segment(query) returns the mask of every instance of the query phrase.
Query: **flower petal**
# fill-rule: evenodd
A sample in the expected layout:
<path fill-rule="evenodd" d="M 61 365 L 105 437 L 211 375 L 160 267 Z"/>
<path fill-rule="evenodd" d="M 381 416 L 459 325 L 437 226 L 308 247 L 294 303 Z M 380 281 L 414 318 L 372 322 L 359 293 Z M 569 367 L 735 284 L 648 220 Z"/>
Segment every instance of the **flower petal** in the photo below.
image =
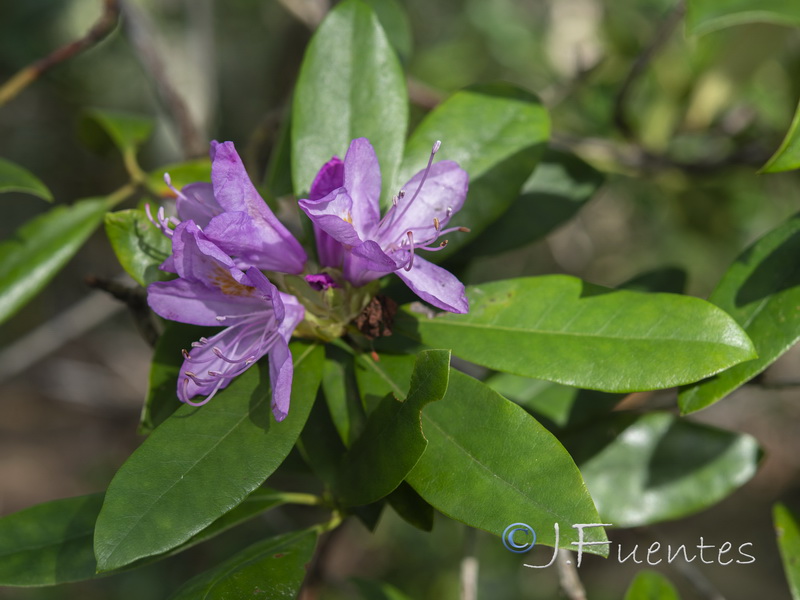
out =
<path fill-rule="evenodd" d="M 450 272 L 416 255 L 414 259 L 413 266 L 408 272 L 403 269 L 396 270 L 396 274 L 422 299 L 438 308 L 455 313 L 468 313 L 469 305 L 465 293 L 464 285 Z"/>
<path fill-rule="evenodd" d="M 220 326 L 225 324 L 216 317 L 225 316 L 242 316 L 261 311 L 267 312 L 270 307 L 259 293 L 249 297 L 231 296 L 216 288 L 212 288 L 200 282 L 189 281 L 185 279 L 176 279 L 171 281 L 151 283 L 147 290 L 147 302 L 151 309 L 160 316 L 169 320 L 204 326 Z"/>
<path fill-rule="evenodd" d="M 196 224 L 192 220 L 183 222 L 177 226 L 173 233 L 172 240 L 172 265 L 175 271 L 180 277 L 191 281 L 208 282 L 215 280 L 218 276 L 220 271 L 235 268 L 232 259 L 215 244 L 209 240 Z"/>
<path fill-rule="evenodd" d="M 227 212 L 244 212 L 252 218 L 254 230 L 257 234 L 258 242 L 250 241 L 265 252 L 271 252 L 280 257 L 281 266 L 280 270 L 287 273 L 301 273 L 306 259 L 306 255 L 300 244 L 275 216 L 255 189 L 232 142 L 212 142 L 212 184 L 216 201 Z M 228 245 L 235 245 L 237 240 L 233 238 L 226 238 L 224 242 Z M 239 251 L 232 254 L 239 255 Z M 215 238 L 217 242 L 223 241 Z"/>
<path fill-rule="evenodd" d="M 344 161 L 344 186 L 352 199 L 352 222 L 361 239 L 366 239 L 369 232 L 373 230 L 379 221 L 380 217 L 381 176 L 378 159 L 372 146 L 367 138 L 357 138 L 351 142 Z"/>
<path fill-rule="evenodd" d="M 304 310 L 295 297 L 284 293 L 280 293 L 286 310 L 286 316 L 279 326 L 278 335 L 269 351 L 269 359 L 270 379 L 272 390 L 272 408 L 276 421 L 282 421 L 288 414 L 291 396 L 293 373 L 293 366 L 291 353 L 288 347 L 288 342 L 295 328 L 304 319 Z"/>
<path fill-rule="evenodd" d="M 327 233 L 340 243 L 352 246 L 359 245 L 362 241 L 354 227 L 352 217 L 353 202 L 350 196 L 344 188 L 339 188 L 320 200 L 300 199 L 299 204 L 300 208 L 306 213 L 315 225 Z"/>
<path fill-rule="evenodd" d="M 316 176 L 310 188 L 309 195 L 309 200 L 318 200 L 326 196 L 336 189 L 344 185 L 344 163 L 338 157 L 334 156 L 320 170 Z"/>
<path fill-rule="evenodd" d="M 434 224 L 434 218 L 438 219 L 440 228 L 444 228 L 452 216 L 463 206 L 468 188 L 468 174 L 453 161 L 441 161 L 433 164 L 418 194 L 417 190 L 426 171 L 420 171 L 410 179 L 403 189 L 405 194 L 395 209 L 396 214 L 388 219 L 386 225 L 372 237 L 384 247 L 403 238 L 407 231 L 412 231 L 416 240 L 425 241 L 438 238 Z"/>
<path fill-rule="evenodd" d="M 344 264 L 344 277 L 355 286 L 361 286 L 388 273 L 396 270 L 398 266 L 394 259 L 387 255 L 376 242 L 369 240 L 353 248 L 354 249 L 346 254 Z"/>
<path fill-rule="evenodd" d="M 178 196 L 176 202 L 176 209 L 178 217 L 181 221 L 192 220 L 201 228 L 205 227 L 213 217 L 224 211 L 214 197 L 213 187 L 210 183 L 198 182 L 183 187 Z"/>

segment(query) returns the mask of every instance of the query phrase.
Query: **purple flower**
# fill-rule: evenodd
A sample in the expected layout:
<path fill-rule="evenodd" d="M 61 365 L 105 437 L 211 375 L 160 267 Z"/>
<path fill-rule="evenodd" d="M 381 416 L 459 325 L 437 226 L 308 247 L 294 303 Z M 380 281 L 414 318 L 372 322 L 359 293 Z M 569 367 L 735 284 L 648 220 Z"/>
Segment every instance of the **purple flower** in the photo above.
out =
<path fill-rule="evenodd" d="M 417 250 L 436 251 L 444 247 L 446 242 L 436 243 L 441 235 L 466 228 L 445 228 L 451 217 L 463 206 L 468 186 L 468 174 L 453 161 L 432 162 L 440 142 L 435 145 L 427 167 L 413 176 L 395 198 L 391 207 L 381 219 L 380 212 L 381 175 L 377 157 L 369 141 L 363 137 L 352 141 L 343 162 L 335 157 L 323 166 L 312 184 L 309 197 L 299 201 L 300 206 L 313 222 L 322 266 L 341 268 L 346 280 L 357 287 L 393 271 L 422 299 L 441 309 L 458 313 L 467 313 L 469 308 L 463 284 L 452 274 L 417 255 Z"/>
<path fill-rule="evenodd" d="M 301 245 L 272 212 L 252 184 L 232 142 L 219 143 L 212 140 L 210 154 L 212 161 L 212 183 L 194 183 L 186 186 L 180 191 L 173 189 L 177 196 L 176 208 L 179 220 L 193 220 L 203 231 L 207 238 L 213 242 L 225 253 L 238 259 L 239 267 L 256 266 L 262 269 L 294 274 L 302 273 L 307 256 Z M 165 235 L 171 235 L 172 231 L 164 217 L 163 211 L 159 211 L 158 223 Z"/>
<path fill-rule="evenodd" d="M 168 263 L 180 277 L 172 281 L 153 283 L 148 288 L 148 303 L 155 312 L 166 319 L 204 326 L 227 326 L 213 337 L 193 342 L 191 352 L 184 351 L 184 362 L 179 373 L 178 394 L 179 400 L 194 406 L 205 404 L 221 389 L 227 386 L 234 377 L 242 373 L 268 352 L 272 393 L 272 409 L 276 420 L 281 421 L 287 416 L 291 392 L 293 368 L 288 342 L 294 329 L 304 319 L 304 309 L 293 296 L 279 292 L 259 269 L 251 266 L 244 271 L 190 219 L 179 224 L 172 233 L 173 253 Z M 190 400 L 198 395 L 207 397 L 198 402 Z"/>

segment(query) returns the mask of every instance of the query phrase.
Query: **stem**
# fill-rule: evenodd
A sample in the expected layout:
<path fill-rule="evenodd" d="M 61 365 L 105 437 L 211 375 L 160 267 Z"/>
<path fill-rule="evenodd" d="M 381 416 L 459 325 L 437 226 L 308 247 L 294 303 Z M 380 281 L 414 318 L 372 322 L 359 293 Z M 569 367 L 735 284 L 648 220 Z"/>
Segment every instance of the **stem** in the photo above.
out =
<path fill-rule="evenodd" d="M 559 549 L 557 556 L 557 566 L 560 586 L 566 595 L 570 600 L 587 600 L 586 592 L 580 580 L 577 569 L 572 559 L 574 554 L 568 550 L 563 549 Z"/>
<path fill-rule="evenodd" d="M 20 70 L 0 87 L 0 106 L 4 105 L 47 71 L 97 44 L 111 33 L 119 21 L 120 8 L 117 0 L 104 0 L 104 10 L 101 16 L 84 37 L 59 48 L 47 56 Z"/>
<path fill-rule="evenodd" d="M 323 501 L 321 497 L 312 494 L 285 492 L 280 492 L 274 495 L 278 499 L 288 504 L 309 505 L 309 506 L 322 505 Z"/>
<path fill-rule="evenodd" d="M 477 533 L 475 529 L 466 527 L 464 556 L 463 556 L 460 567 L 460 583 L 461 587 L 460 600 L 477 600 L 477 596 L 479 565 L 478 559 L 475 555 L 475 549 L 477 537 Z"/>

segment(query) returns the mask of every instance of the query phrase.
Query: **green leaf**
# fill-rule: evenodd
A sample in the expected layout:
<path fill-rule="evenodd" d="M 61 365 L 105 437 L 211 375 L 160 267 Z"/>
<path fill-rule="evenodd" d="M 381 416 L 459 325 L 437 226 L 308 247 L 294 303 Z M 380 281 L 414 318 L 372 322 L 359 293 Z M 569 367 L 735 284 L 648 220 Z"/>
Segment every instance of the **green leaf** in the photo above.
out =
<path fill-rule="evenodd" d="M 362 0 L 372 8 L 386 34 L 388 41 L 405 63 L 411 57 L 413 42 L 410 20 L 404 6 L 397 0 Z"/>
<path fill-rule="evenodd" d="M 779 172 L 792 170 L 800 168 L 800 103 L 799 103 L 788 132 L 778 149 L 760 171 L 762 173 Z"/>
<path fill-rule="evenodd" d="M 100 224 L 108 207 L 106 199 L 101 198 L 83 199 L 71 206 L 58 206 L 26 223 L 17 232 L 15 237 L 0 244 L 0 323 L 9 318 L 46 285 L 76 252 Z"/>
<path fill-rule="evenodd" d="M 96 519 L 103 501 L 103 494 L 92 495 L 63 499 L 38 505 L 7 516 L 0 520 L 0 585 L 17 586 L 35 586 L 50 585 L 92 578 L 95 574 L 95 563 L 91 541 Z"/>
<path fill-rule="evenodd" d="M 452 369 L 445 398 L 427 405 L 422 414 L 422 428 L 429 445 L 406 480 L 430 504 L 445 515 L 471 526 L 501 535 L 508 525 L 518 522 L 526 523 L 535 529 L 538 543 L 551 546 L 555 543 L 554 522 L 560 523 L 560 546 L 569 548 L 578 537 L 572 523 L 601 523 L 578 469 L 559 441 L 526 412 L 479 381 Z M 384 355 L 378 363 L 363 355 L 359 359 L 357 373 L 372 371 L 380 373 L 379 377 L 358 377 L 363 393 L 374 394 L 391 392 L 404 398 L 413 366 L 413 357 Z M 587 528 L 584 537 L 589 541 L 606 541 L 602 528 Z M 587 551 L 607 555 L 607 546 L 592 546 Z"/>
<path fill-rule="evenodd" d="M 711 378 L 680 390 L 678 401 L 683 414 L 691 413 L 711 405 L 760 373 L 781 356 L 800 339 L 800 221 L 800 214 L 796 216 L 768 234 L 742 253 L 728 270 L 709 298 L 710 301 L 729 313 L 751 338 L 759 358 L 735 366 Z"/>
<path fill-rule="evenodd" d="M 93 550 L 93 537 L 95 524 L 103 502 L 103 494 L 92 495 L 58 500 L 38 505 L 0 519 L 0 585 L 19 586 L 44 586 L 96 578 L 96 562 Z M 259 488 L 235 508 L 221 517 L 183 544 L 166 554 L 144 559 L 148 563 L 175 554 L 211 538 L 255 516 L 291 500 L 292 496 L 266 488 Z M 138 562 L 134 567 L 143 566 Z"/>
<path fill-rule="evenodd" d="M 471 256 L 485 256 L 511 250 L 533 242 L 543 237 L 573 217 L 595 193 L 605 179 L 602 174 L 573 154 L 548 148 L 528 180 L 523 184 L 520 194 L 506 212 L 496 221 L 487 227 L 485 231 L 470 243 L 466 251 Z"/>
<path fill-rule="evenodd" d="M 715 306 L 697 298 L 668 294 L 650 294 L 602 288 L 568 276 L 555 275 L 501 281 L 469 287 L 466 292 L 471 305 L 469 314 L 442 314 L 431 318 L 406 311 L 399 314 L 395 325 L 397 330 L 430 346 L 447 347 L 462 358 L 496 370 L 600 391 L 624 392 L 664 388 L 695 381 L 755 356 L 751 342 L 731 317 Z"/>
<path fill-rule="evenodd" d="M 303 581 L 316 544 L 317 534 L 311 530 L 280 535 L 254 544 L 216 567 L 201 574 L 189 581 L 171 596 L 169 600 L 225 600 L 239 598 L 274 600 L 284 599 L 291 600 L 296 598 Z"/>
<path fill-rule="evenodd" d="M 796 515 L 780 502 L 773 506 L 773 520 L 784 569 L 793 600 L 800 600 L 800 529 Z"/>
<path fill-rule="evenodd" d="M 105 214 L 105 229 L 110 242 L 120 264 L 135 281 L 144 287 L 153 282 L 164 280 L 173 276 L 157 268 L 171 253 L 171 241 L 156 227 L 149 220 L 143 210 L 129 209 Z"/>
<path fill-rule="evenodd" d="M 800 26 L 800 5 L 792 0 L 689 0 L 687 4 L 686 27 L 688 33 L 697 35 L 732 26 L 744 24 L 761 22 L 792 26 Z"/>
<path fill-rule="evenodd" d="M 397 57 L 372 10 L 360 0 L 346 0 L 329 13 L 310 42 L 301 68 L 295 92 L 292 116 L 292 168 L 295 193 L 300 195 L 308 190 L 318 170 L 335 154 L 343 158 L 351 140 L 360 137 L 369 138 L 379 159 L 383 183 L 383 193 L 387 197 L 402 155 L 408 117 L 408 102 L 404 76 Z"/>
<path fill-rule="evenodd" d="M 332 345 L 327 345 L 326 350 L 327 356 L 323 373 L 322 386 L 326 402 L 332 419 L 341 439 L 345 445 L 349 447 L 363 429 L 366 419 L 363 406 L 360 399 L 353 369 L 352 356 Z"/>
<path fill-rule="evenodd" d="M 579 466 L 602 519 L 619 527 L 633 527 L 681 517 L 700 511 L 723 499 L 755 475 L 762 453 L 752 437 L 693 423 L 666 413 L 651 413 L 639 416 L 626 414 L 614 415 L 563 438 L 564 443 Z"/>
<path fill-rule="evenodd" d="M 407 482 L 404 481 L 385 498 L 397 514 L 407 522 L 413 526 L 424 531 L 431 531 L 433 527 L 434 511 L 433 507 L 424 500 Z"/>
<path fill-rule="evenodd" d="M 295 342 L 292 346 L 295 368 L 290 415 L 282 422 L 276 423 L 271 416 L 267 368 L 263 361 L 240 376 L 208 404 L 199 408 L 184 405 L 153 432 L 120 469 L 109 486 L 103 508 L 98 519 L 95 537 L 95 553 L 100 571 L 115 569 L 147 556 L 164 552 L 182 543 L 237 505 L 282 463 L 298 438 L 314 400 L 321 376 L 323 353 L 321 347 Z"/>
<path fill-rule="evenodd" d="M 619 289 L 624 289 L 643 292 L 663 292 L 677 294 L 684 293 L 688 276 L 685 270 L 675 267 L 665 267 L 646 272 L 636 276 L 618 286 Z"/>
<path fill-rule="evenodd" d="M 655 571 L 649 570 L 644 570 L 638 572 L 627 591 L 624 600 L 680 600 L 680 596 L 675 588 L 666 577 Z"/>
<path fill-rule="evenodd" d="M 0 193 L 11 192 L 21 192 L 31 194 L 49 202 L 54 200 L 53 196 L 49 189 L 35 176 L 26 169 L 10 161 L 0 158 Z"/>
<path fill-rule="evenodd" d="M 622 400 L 623 395 L 581 389 L 541 380 L 527 378 L 506 373 L 497 373 L 484 382 L 492 389 L 523 407 L 541 420 L 543 418 L 552 423 L 555 429 L 561 430 L 574 428 L 607 413 Z"/>
<path fill-rule="evenodd" d="M 472 233 L 455 233 L 450 236 L 447 249 L 431 254 L 431 260 L 440 261 L 454 253 L 456 249 L 476 239 L 478 234 L 502 215 L 518 197 L 520 190 L 538 162 L 550 133 L 550 124 L 547 111 L 535 95 L 509 84 L 491 84 L 473 87 L 456 93 L 429 113 L 412 135 L 407 144 L 402 166 L 392 189 L 395 194 L 417 172 L 426 166 L 433 144 L 439 139 L 443 143 L 435 159 L 456 161 L 469 175 L 469 191 L 463 207 L 453 218 L 452 224 L 470 228 Z"/>
<path fill-rule="evenodd" d="M 450 352 L 445 350 L 432 350 L 422 352 L 417 356 L 408 397 L 402 402 L 391 393 L 384 397 L 379 405 L 369 416 L 364 431 L 346 453 L 338 473 L 336 490 L 338 499 L 345 505 L 363 505 L 379 500 L 397 488 L 421 457 L 427 445 L 427 441 L 421 429 L 420 417 L 423 407 L 442 398 L 447 390 L 449 376 Z"/>
<path fill-rule="evenodd" d="M 179 190 L 188 184 L 199 182 L 211 182 L 211 162 L 209 158 L 201 158 L 172 164 L 160 167 L 147 175 L 147 185 L 155 194 L 161 197 L 175 197 L 174 193 L 167 185 L 164 179 L 164 175 L 169 174 L 172 186 Z"/>
<path fill-rule="evenodd" d="M 177 396 L 177 387 L 180 368 L 184 361 L 181 350 L 190 348 L 193 342 L 204 336 L 209 337 L 209 328 L 167 321 L 163 333 L 156 344 L 150 368 L 148 390 L 140 419 L 139 434 L 148 434 L 170 416 L 182 405 Z"/>
<path fill-rule="evenodd" d="M 122 154 L 135 154 L 136 150 L 150 137 L 155 123 L 152 118 L 130 113 L 100 109 L 92 109 L 86 111 L 84 120 L 81 124 L 82 133 L 89 144 L 96 148 L 102 145 L 102 141 L 98 134 L 96 127 L 98 126 Z"/>

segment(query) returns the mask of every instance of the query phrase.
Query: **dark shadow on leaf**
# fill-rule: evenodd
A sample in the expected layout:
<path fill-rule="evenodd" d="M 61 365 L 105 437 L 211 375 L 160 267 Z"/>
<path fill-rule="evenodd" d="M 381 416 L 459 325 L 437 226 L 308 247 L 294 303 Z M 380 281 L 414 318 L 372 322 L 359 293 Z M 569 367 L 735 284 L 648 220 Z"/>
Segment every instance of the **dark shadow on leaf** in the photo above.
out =
<path fill-rule="evenodd" d="M 579 466 L 595 456 L 617 439 L 619 435 L 638 420 L 639 415 L 633 414 L 624 414 L 620 413 L 606 417 L 565 433 L 561 439 L 562 443 Z"/>
<path fill-rule="evenodd" d="M 735 300 L 736 306 L 741 307 L 766 298 L 780 292 L 800 285 L 800 262 L 798 258 L 800 254 L 800 232 L 797 232 L 785 241 L 760 263 L 740 287 Z M 745 254 L 737 260 L 741 262 L 746 260 Z"/>
<path fill-rule="evenodd" d="M 684 293 L 686 286 L 688 275 L 684 269 L 668 266 L 643 273 L 617 286 L 618 289 L 625 289 L 633 291 L 650 292 L 662 292 L 680 294 Z"/>
<path fill-rule="evenodd" d="M 649 459 L 645 488 L 656 488 L 690 477 L 725 454 L 737 439 L 736 435 L 729 432 L 695 424 L 676 418 L 661 436 Z"/>

